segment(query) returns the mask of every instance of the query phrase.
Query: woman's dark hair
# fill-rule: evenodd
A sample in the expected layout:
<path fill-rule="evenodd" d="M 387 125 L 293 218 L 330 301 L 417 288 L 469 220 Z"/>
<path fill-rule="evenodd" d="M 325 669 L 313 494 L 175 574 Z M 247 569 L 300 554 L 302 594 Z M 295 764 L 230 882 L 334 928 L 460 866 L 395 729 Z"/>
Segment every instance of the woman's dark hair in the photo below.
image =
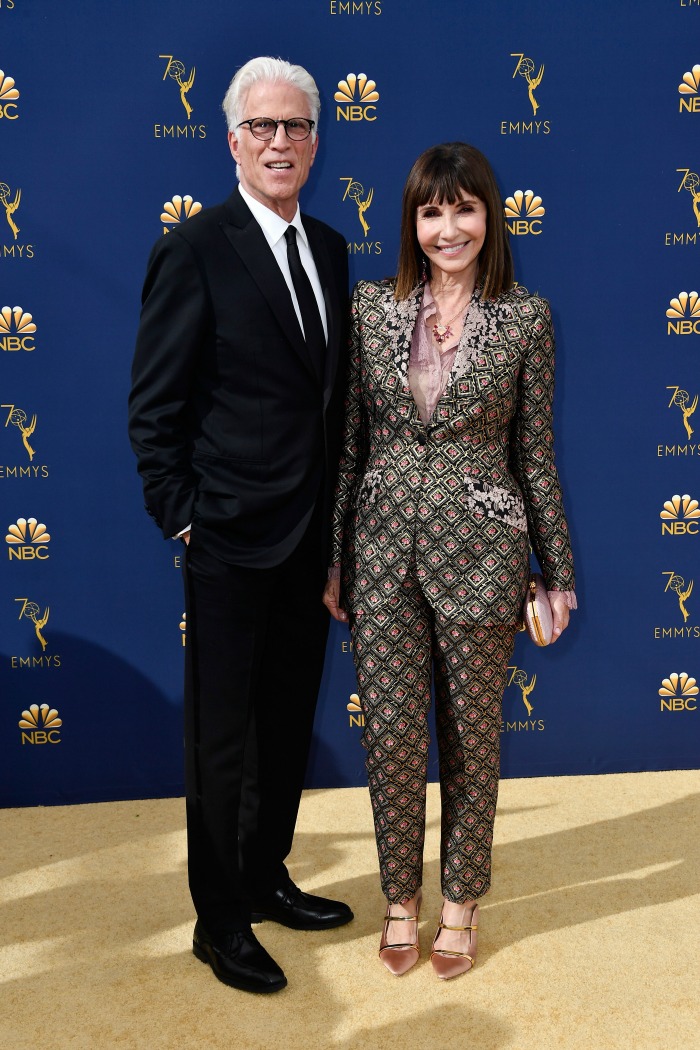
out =
<path fill-rule="evenodd" d="M 487 208 L 487 224 L 485 240 L 479 256 L 477 281 L 481 286 L 481 299 L 494 298 L 513 286 L 513 264 L 504 217 L 502 202 L 491 166 L 485 156 L 473 146 L 460 142 L 453 142 L 432 147 L 419 156 L 408 175 L 403 193 L 399 261 L 394 294 L 396 300 L 403 300 L 421 283 L 423 264 L 430 280 L 430 263 L 420 248 L 416 233 L 416 219 L 418 208 L 428 204 L 455 204 L 465 192 L 481 200 Z"/>

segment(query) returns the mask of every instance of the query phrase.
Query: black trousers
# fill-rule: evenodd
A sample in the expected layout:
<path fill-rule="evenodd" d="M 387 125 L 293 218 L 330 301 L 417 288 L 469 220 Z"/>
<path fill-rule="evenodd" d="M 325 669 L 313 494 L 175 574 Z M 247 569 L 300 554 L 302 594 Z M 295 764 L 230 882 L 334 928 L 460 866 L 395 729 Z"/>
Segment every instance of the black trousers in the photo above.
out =
<path fill-rule="evenodd" d="M 306 768 L 318 690 L 322 674 L 329 619 L 321 600 L 326 571 L 321 562 L 320 514 L 315 512 L 299 545 L 281 565 L 264 569 L 235 566 L 217 559 L 199 544 L 195 525 L 184 561 L 187 622 L 185 701 L 185 742 L 189 884 L 196 912 L 210 932 L 223 934 L 250 926 L 250 900 L 284 884 L 288 874 L 284 862 L 290 851 Z"/>

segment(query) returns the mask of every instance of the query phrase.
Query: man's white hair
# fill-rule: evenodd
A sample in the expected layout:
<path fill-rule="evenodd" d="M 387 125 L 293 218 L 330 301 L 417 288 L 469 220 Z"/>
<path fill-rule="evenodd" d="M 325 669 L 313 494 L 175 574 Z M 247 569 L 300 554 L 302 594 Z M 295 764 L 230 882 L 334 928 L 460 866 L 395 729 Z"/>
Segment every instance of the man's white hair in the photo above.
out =
<path fill-rule="evenodd" d="M 240 68 L 234 76 L 224 97 L 222 107 L 226 118 L 229 131 L 234 132 L 239 124 L 245 117 L 244 108 L 249 91 L 254 84 L 261 82 L 282 82 L 291 84 L 303 92 L 308 99 L 310 119 L 314 121 L 312 140 L 316 137 L 320 107 L 320 99 L 318 89 L 312 76 L 301 66 L 292 64 L 279 58 L 265 57 L 257 57 L 249 61 Z M 250 116 L 266 116 L 276 120 L 278 114 L 268 113 L 257 113 Z M 300 113 L 294 116 L 304 116 Z"/>

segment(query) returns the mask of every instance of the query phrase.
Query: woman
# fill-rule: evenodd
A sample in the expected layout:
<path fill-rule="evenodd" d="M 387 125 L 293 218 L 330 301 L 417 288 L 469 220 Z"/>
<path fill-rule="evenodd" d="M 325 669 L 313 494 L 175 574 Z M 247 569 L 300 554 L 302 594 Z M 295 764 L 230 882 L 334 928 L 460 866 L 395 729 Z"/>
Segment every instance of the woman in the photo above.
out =
<path fill-rule="evenodd" d="M 449 979 L 474 966 L 479 901 L 490 887 L 492 834 L 498 786 L 502 694 L 529 578 L 530 543 L 546 580 L 557 640 L 575 604 L 572 558 L 552 446 L 553 338 L 549 304 L 513 283 L 513 268 L 498 190 L 488 160 L 469 144 L 453 143 L 428 149 L 414 164 L 404 188 L 399 266 L 395 280 L 359 283 L 353 294 L 351 371 L 334 520 L 334 562 L 323 599 L 336 619 L 349 621 L 365 727 L 364 738 L 382 885 L 388 904 L 380 945 L 380 960 L 398 976 L 418 960 L 431 672 L 434 676 L 442 808 L 441 855 L 443 908 L 430 959 L 439 978 Z"/>

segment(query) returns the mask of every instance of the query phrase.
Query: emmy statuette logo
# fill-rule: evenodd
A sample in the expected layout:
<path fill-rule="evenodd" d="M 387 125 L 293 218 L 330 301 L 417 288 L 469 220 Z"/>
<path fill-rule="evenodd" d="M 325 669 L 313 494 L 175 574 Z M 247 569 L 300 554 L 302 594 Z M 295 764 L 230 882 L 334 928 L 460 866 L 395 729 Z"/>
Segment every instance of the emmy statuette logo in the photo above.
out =
<path fill-rule="evenodd" d="M 4 306 L 0 310 L 0 350 L 7 352 L 25 351 L 30 352 L 35 349 L 35 342 L 33 337 L 37 329 L 31 314 L 26 312 L 19 306 L 12 307 Z"/>
<path fill-rule="evenodd" d="M 677 297 L 672 298 L 666 311 L 667 323 L 667 334 L 684 335 L 700 334 L 700 297 L 696 291 L 687 292 L 682 290 Z"/>
<path fill-rule="evenodd" d="M 353 726 L 364 727 L 365 722 L 360 703 L 359 695 L 356 692 L 349 695 L 349 701 L 345 707 L 349 713 L 349 725 L 352 729 Z"/>
<path fill-rule="evenodd" d="M 691 195 L 692 201 L 692 208 L 696 224 L 700 229 L 700 176 L 696 173 L 687 168 L 675 169 L 684 175 L 678 188 L 679 193 L 685 190 Z"/>
<path fill-rule="evenodd" d="M 666 605 L 667 610 L 677 606 L 678 614 L 673 624 L 665 627 L 654 627 L 654 640 L 682 639 L 695 639 L 700 638 L 700 625 L 689 623 L 691 616 L 691 610 L 688 603 L 693 593 L 694 581 L 690 579 L 686 581 L 685 577 L 674 571 L 666 571 L 661 572 L 665 580 L 664 592 L 672 599 L 675 595 L 675 601 Z"/>
<path fill-rule="evenodd" d="M 700 506 L 697 500 L 691 498 L 687 493 L 682 496 L 674 495 L 671 500 L 665 501 L 660 516 L 662 520 L 662 535 L 678 536 L 683 535 L 697 535 L 700 530 Z"/>
<path fill-rule="evenodd" d="M 504 208 L 507 229 L 510 234 L 518 236 L 531 234 L 536 236 L 542 233 L 542 225 L 541 218 L 546 214 L 542 202 L 542 198 L 534 194 L 532 190 L 523 190 L 516 190 L 513 195 L 506 198 Z"/>
<path fill-rule="evenodd" d="M 22 730 L 21 737 L 22 745 L 28 744 L 33 745 L 58 744 L 62 741 L 59 730 L 63 723 L 55 708 L 50 708 L 47 703 L 38 704 L 34 703 L 30 705 L 28 709 L 23 711 L 17 726 Z"/>
<path fill-rule="evenodd" d="M 356 74 L 349 73 L 346 79 L 338 81 L 338 88 L 334 95 L 334 99 L 338 104 L 336 108 L 336 119 L 353 122 L 365 120 L 370 121 L 376 121 L 376 103 L 380 97 L 374 80 L 368 79 L 365 73 Z"/>
<path fill-rule="evenodd" d="M 186 76 L 186 67 L 180 60 L 175 59 L 173 55 L 159 55 L 159 59 L 166 59 L 166 64 L 165 71 L 163 75 L 163 82 L 168 78 L 174 81 L 179 90 L 179 98 L 185 110 L 187 121 L 193 112 L 193 108 L 188 100 L 187 96 L 195 81 L 196 71 L 195 66 L 191 69 L 189 75 Z"/>
<path fill-rule="evenodd" d="M 515 687 L 519 695 L 519 699 L 525 707 L 526 720 L 509 720 L 504 718 L 501 725 L 501 732 L 528 731 L 544 731 L 545 723 L 543 719 L 533 719 L 534 705 L 534 698 L 533 694 L 537 680 L 536 674 L 530 675 L 523 669 L 511 664 L 507 669 L 509 673 L 506 683 L 506 689 L 511 686 Z"/>
<path fill-rule="evenodd" d="M 357 213 L 357 218 L 363 232 L 364 241 L 360 242 L 349 242 L 348 247 L 349 254 L 372 254 L 377 255 L 381 254 L 382 246 L 380 241 L 371 241 L 367 240 L 370 229 L 370 224 L 367 217 L 367 213 L 374 199 L 374 190 L 371 186 L 367 191 L 362 183 L 350 177 L 341 177 L 340 181 L 347 185 L 342 200 L 354 203 Z"/>
<path fill-rule="evenodd" d="M 0 180 L 0 235 L 1 258 L 32 259 L 35 254 L 34 245 L 19 242 L 18 238 L 21 228 L 18 223 L 19 218 L 18 213 L 22 199 L 22 188 L 13 188 L 6 182 Z"/>
<path fill-rule="evenodd" d="M 520 55 L 515 51 L 511 51 L 510 55 L 511 59 L 517 59 L 513 76 L 513 81 L 517 77 L 522 77 L 528 86 L 528 98 L 532 107 L 532 116 L 535 117 L 540 105 L 535 98 L 535 90 L 542 84 L 542 80 L 545 75 L 545 66 L 541 64 L 535 76 L 535 63 L 524 55 Z"/>
<path fill-rule="evenodd" d="M 500 120 L 500 135 L 518 135 L 548 135 L 551 131 L 551 121 L 538 118 L 540 104 L 535 94 L 541 83 L 544 76 L 545 66 L 541 63 L 536 73 L 536 64 L 534 60 L 523 53 L 511 53 L 510 57 L 517 59 L 511 79 L 521 78 L 525 83 L 529 105 L 532 110 L 532 120 Z"/>
<path fill-rule="evenodd" d="M 52 540 L 45 524 L 38 522 L 36 518 L 31 517 L 27 519 L 21 517 L 14 523 L 9 525 L 6 540 L 8 547 L 8 555 L 10 562 L 14 559 L 23 561 L 44 560 L 49 558 L 48 544 Z"/>
<path fill-rule="evenodd" d="M 679 112 L 700 113 L 700 64 L 695 64 L 690 71 L 686 71 L 683 75 L 681 82 L 678 87 L 679 97 Z"/>
<path fill-rule="evenodd" d="M 679 609 L 682 615 L 685 624 L 690 616 L 686 603 L 692 593 L 694 585 L 694 581 L 690 580 L 687 586 L 683 577 L 673 572 L 665 571 L 661 574 L 669 577 L 664 592 L 673 591 L 677 597 Z"/>
<path fill-rule="evenodd" d="M 190 195 L 187 194 L 183 197 L 176 195 L 170 200 L 164 203 L 160 219 L 163 224 L 163 234 L 170 232 L 170 228 L 185 221 L 190 217 L 202 210 L 202 206 L 200 202 L 194 200 Z"/>
<path fill-rule="evenodd" d="M 183 612 L 179 626 L 181 632 L 181 641 L 182 647 L 186 647 L 186 630 L 187 626 L 186 619 L 186 612 Z"/>
<path fill-rule="evenodd" d="M 663 679 L 661 687 L 658 691 L 660 698 L 660 711 L 676 712 L 687 711 L 697 711 L 697 698 L 699 691 L 695 678 L 691 677 L 685 672 L 674 673 Z"/>
<path fill-rule="evenodd" d="M 56 668 L 61 667 L 62 659 L 60 654 L 47 652 L 49 641 L 46 636 L 45 630 L 50 618 L 50 607 L 46 606 L 42 612 L 40 604 L 26 597 L 14 598 L 14 601 L 19 607 L 18 621 L 22 622 L 27 621 L 32 625 L 34 635 L 42 651 L 39 655 L 11 655 L 10 660 L 10 666 L 12 670 L 32 670 Z"/>
<path fill-rule="evenodd" d="M 36 427 L 37 418 L 35 413 L 29 422 L 27 413 L 22 409 L 10 404 L 2 404 L 0 408 L 6 408 L 10 410 L 5 421 L 5 427 L 11 425 L 16 426 L 21 436 L 22 443 L 28 455 L 30 461 L 34 459 L 35 451 L 30 443 L 29 439 L 33 434 Z"/>
<path fill-rule="evenodd" d="M 535 116 L 539 108 L 539 104 L 536 100 L 534 93 L 541 83 L 543 78 L 545 69 L 544 64 L 540 65 L 539 70 L 535 76 L 535 62 L 530 58 L 521 53 L 511 53 L 511 57 L 518 58 L 513 75 L 513 80 L 518 75 L 526 81 L 528 97 L 532 108 L 533 116 Z"/>
<path fill-rule="evenodd" d="M 196 68 L 193 66 L 188 73 L 184 63 L 172 55 L 162 54 L 157 57 L 165 62 L 165 66 L 162 81 L 170 80 L 177 89 L 177 96 L 174 92 L 170 93 L 173 100 L 178 98 L 185 114 L 185 124 L 172 123 L 172 117 L 160 123 L 154 124 L 154 139 L 206 139 L 207 131 L 206 125 L 189 123 L 194 109 L 190 94 L 196 78 Z"/>
<path fill-rule="evenodd" d="M 31 621 L 34 627 L 35 634 L 41 646 L 42 654 L 46 650 L 48 643 L 42 632 L 48 622 L 50 614 L 50 608 L 47 606 L 42 615 L 39 605 L 35 602 L 31 601 L 27 598 L 16 598 L 14 601 L 21 604 L 19 619 L 25 618 Z"/>
<path fill-rule="evenodd" d="M 0 203 L 4 209 L 6 220 L 12 233 L 15 242 L 17 239 L 20 229 L 15 221 L 14 216 L 18 209 L 21 201 L 21 189 L 16 189 L 13 195 L 9 185 L 0 181 Z"/>
<path fill-rule="evenodd" d="M 675 169 L 682 177 L 677 188 L 677 194 L 688 193 L 690 197 L 689 206 L 686 211 L 686 218 L 689 228 L 664 232 L 664 246 L 674 248 L 700 245 L 700 175 L 687 167 Z"/>
<path fill-rule="evenodd" d="M 0 479 L 7 478 L 47 478 L 49 474 L 49 467 L 45 464 L 33 463 L 36 454 L 33 443 L 33 436 L 37 423 L 36 413 L 29 417 L 28 413 L 14 404 L 1 404 L 0 409 L 7 409 L 7 414 L 4 420 L 4 429 L 10 433 L 15 426 L 21 439 L 21 445 L 17 444 L 18 451 L 25 453 L 22 457 L 23 465 L 5 465 L 0 463 Z"/>
<path fill-rule="evenodd" d="M 696 393 L 691 403 L 689 393 L 685 390 L 677 386 L 667 386 L 667 390 L 672 390 L 673 394 L 667 408 L 677 407 L 681 414 L 683 427 L 689 441 L 694 433 L 694 429 L 691 425 L 690 420 L 697 408 L 698 404 L 698 396 Z"/>
<path fill-rule="evenodd" d="M 20 95 L 19 91 L 15 85 L 15 80 L 0 69 L 0 119 L 13 120 L 18 119 L 19 115 L 17 101 Z"/>
<path fill-rule="evenodd" d="M 667 403 L 667 408 L 673 412 L 676 423 L 676 432 L 679 438 L 683 438 L 684 444 L 658 444 L 656 448 L 657 458 L 673 457 L 684 458 L 695 456 L 700 458 L 700 445 L 696 436 L 694 444 L 693 439 L 697 429 L 692 426 L 692 418 L 698 406 L 698 394 L 692 397 L 687 390 L 675 385 L 667 385 L 666 390 L 672 392 L 670 399 Z"/>
<path fill-rule="evenodd" d="M 359 221 L 362 227 L 365 239 L 367 237 L 370 227 L 364 215 L 371 205 L 374 191 L 371 187 L 366 194 L 363 185 L 357 181 L 349 178 L 341 178 L 347 185 L 343 200 L 350 199 L 356 204 Z"/>
<path fill-rule="evenodd" d="M 683 195 L 687 192 L 690 198 L 688 202 L 690 206 L 685 212 L 688 228 L 683 230 L 669 231 L 664 233 L 664 246 L 669 247 L 697 246 L 700 242 L 700 175 L 687 167 L 675 169 L 682 177 L 677 187 L 677 193 Z M 676 318 L 676 314 L 667 314 L 671 317 Z"/>

